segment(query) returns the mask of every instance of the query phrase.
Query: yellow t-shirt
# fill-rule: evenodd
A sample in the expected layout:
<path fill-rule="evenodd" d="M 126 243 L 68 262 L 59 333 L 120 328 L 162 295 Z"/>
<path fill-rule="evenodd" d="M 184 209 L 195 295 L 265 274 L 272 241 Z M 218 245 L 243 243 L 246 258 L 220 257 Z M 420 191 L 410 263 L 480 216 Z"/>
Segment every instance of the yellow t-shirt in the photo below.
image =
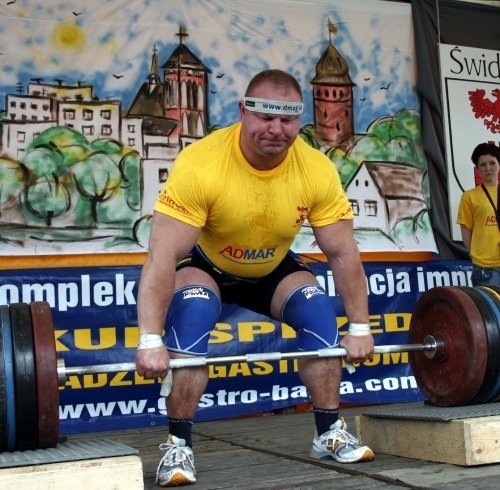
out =
<path fill-rule="evenodd" d="M 321 152 L 312 148 L 300 138 L 296 139 L 283 162 L 272 170 L 260 171 L 253 168 L 245 159 L 240 149 L 239 142 L 241 122 L 217 131 L 184 149 L 178 156 L 155 205 L 155 210 L 202 229 L 197 243 L 208 259 L 224 272 L 237 276 L 250 278 L 261 277 L 269 273 L 277 266 L 287 253 L 306 218 L 312 226 L 319 227 L 334 223 L 340 220 L 354 218 L 334 164 Z"/>
<path fill-rule="evenodd" d="M 479 186 L 463 193 L 460 202 L 457 220 L 458 224 L 463 225 L 472 230 L 470 252 L 472 263 L 482 267 L 500 267 L 500 232 L 498 228 L 493 207 L 482 188 Z M 496 207 L 498 206 L 497 199 L 497 186 L 485 186 L 492 200 Z"/>

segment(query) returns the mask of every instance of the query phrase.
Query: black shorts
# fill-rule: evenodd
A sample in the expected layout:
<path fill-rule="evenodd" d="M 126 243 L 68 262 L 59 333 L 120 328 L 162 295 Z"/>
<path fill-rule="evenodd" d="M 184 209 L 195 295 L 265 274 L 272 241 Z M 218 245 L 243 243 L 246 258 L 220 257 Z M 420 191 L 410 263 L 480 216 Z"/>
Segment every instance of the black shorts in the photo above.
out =
<path fill-rule="evenodd" d="M 199 247 L 195 247 L 190 255 L 181 261 L 177 266 L 177 270 L 187 267 L 194 267 L 202 270 L 209 274 L 216 282 L 220 290 L 222 303 L 232 303 L 267 316 L 271 316 L 270 310 L 273 294 L 280 281 L 285 277 L 295 272 L 301 271 L 312 272 L 303 260 L 296 254 L 290 251 L 272 272 L 260 278 L 243 278 L 230 275 L 219 270 L 205 257 Z"/>

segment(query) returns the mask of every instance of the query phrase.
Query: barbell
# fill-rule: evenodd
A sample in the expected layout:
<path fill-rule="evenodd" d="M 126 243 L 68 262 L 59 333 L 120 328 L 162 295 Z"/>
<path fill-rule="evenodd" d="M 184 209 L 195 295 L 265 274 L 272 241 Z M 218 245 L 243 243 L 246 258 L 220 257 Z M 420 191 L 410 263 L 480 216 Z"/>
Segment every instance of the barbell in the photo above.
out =
<path fill-rule="evenodd" d="M 170 360 L 170 368 L 174 369 L 226 364 L 244 362 L 248 363 L 257 362 L 269 362 L 287 359 L 314 358 L 343 357 L 347 355 L 346 349 L 342 348 L 326 348 L 320 350 L 288 352 L 275 352 L 209 357 L 178 358 Z M 136 367 L 135 363 L 119 363 L 83 366 L 66 367 L 63 360 L 59 358 L 57 368 L 59 384 L 63 386 L 67 376 L 74 375 L 105 373 L 124 371 L 135 371 Z M 438 350 L 438 346 L 434 338 L 430 334 L 422 344 L 408 344 L 375 346 L 374 353 L 379 354 L 416 351 L 423 351 L 428 352 L 432 357 Z"/>
<path fill-rule="evenodd" d="M 410 323 L 408 344 L 375 346 L 374 354 L 409 352 L 411 366 L 419 388 L 429 403 L 439 406 L 453 406 L 494 401 L 500 394 L 500 289 L 494 286 L 462 287 L 439 286 L 426 291 L 417 302 Z M 47 302 L 39 301 L 0 306 L 0 451 L 22 450 L 53 447 L 57 444 L 59 436 L 59 387 L 64 385 L 68 376 L 136 370 L 135 363 L 122 363 L 66 367 L 64 360 L 57 358 L 51 308 Z M 245 362 L 276 361 L 286 359 L 344 357 L 348 352 L 342 348 L 330 348 L 313 351 L 259 353 L 216 357 L 201 357 L 173 359 L 170 365 L 173 369 Z"/>

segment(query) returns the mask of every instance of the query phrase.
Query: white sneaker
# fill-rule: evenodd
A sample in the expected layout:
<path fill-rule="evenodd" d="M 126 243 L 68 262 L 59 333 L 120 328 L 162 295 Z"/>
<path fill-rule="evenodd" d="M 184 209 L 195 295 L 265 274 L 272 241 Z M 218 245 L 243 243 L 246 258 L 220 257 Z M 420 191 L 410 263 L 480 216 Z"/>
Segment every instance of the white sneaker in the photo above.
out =
<path fill-rule="evenodd" d="M 169 434 L 167 443 L 160 444 L 159 448 L 166 451 L 159 464 L 156 475 L 156 483 L 163 487 L 170 486 L 175 486 L 194 483 L 196 482 L 196 470 L 194 464 L 194 457 L 192 449 L 186 445 L 185 440 Z"/>
<path fill-rule="evenodd" d="M 374 458 L 374 453 L 369 447 L 360 445 L 359 440 L 346 431 L 347 426 L 342 418 L 330 427 L 330 430 L 318 436 L 315 435 L 309 457 L 315 459 L 319 459 L 327 457 L 331 457 L 336 460 L 342 463 L 352 463 L 366 461 L 372 461 Z"/>

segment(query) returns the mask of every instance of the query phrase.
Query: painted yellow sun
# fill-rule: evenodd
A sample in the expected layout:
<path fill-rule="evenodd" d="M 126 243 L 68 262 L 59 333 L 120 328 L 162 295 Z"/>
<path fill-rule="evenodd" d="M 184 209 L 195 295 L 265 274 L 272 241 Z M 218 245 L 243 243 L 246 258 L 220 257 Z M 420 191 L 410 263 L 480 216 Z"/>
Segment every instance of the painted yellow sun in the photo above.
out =
<path fill-rule="evenodd" d="M 85 41 L 85 36 L 83 31 L 77 24 L 66 22 L 57 24 L 52 33 L 52 42 L 56 48 L 64 50 L 77 50 L 81 49 Z"/>

